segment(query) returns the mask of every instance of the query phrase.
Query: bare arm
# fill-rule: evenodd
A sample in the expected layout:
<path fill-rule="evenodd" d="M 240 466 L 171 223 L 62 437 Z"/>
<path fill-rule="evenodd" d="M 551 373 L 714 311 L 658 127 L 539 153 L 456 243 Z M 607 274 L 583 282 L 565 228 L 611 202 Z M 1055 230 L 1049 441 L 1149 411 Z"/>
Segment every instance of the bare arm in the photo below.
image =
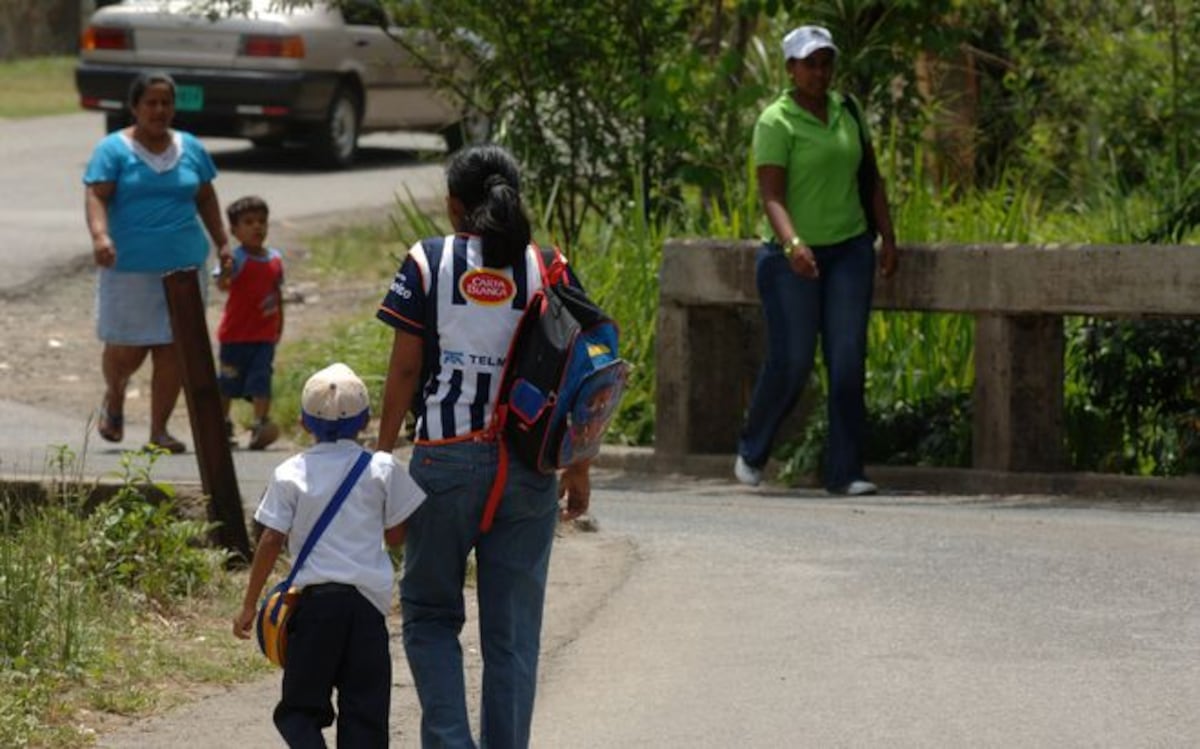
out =
<path fill-rule="evenodd" d="M 217 248 L 219 267 L 224 271 L 232 264 L 232 254 L 228 237 L 221 216 L 219 200 L 216 192 L 211 182 L 204 182 L 197 191 L 196 200 L 197 210 L 202 222 Z"/>
<path fill-rule="evenodd" d="M 258 601 L 267 580 L 287 539 L 286 535 L 274 529 L 266 528 L 259 539 L 253 559 L 241 610 L 233 619 L 233 634 L 240 639 L 249 639 L 254 620 L 257 614 Z"/>
<path fill-rule="evenodd" d="M 384 537 L 386 544 L 390 547 L 394 547 L 403 544 L 406 536 L 406 523 L 399 524 L 385 529 Z"/>
<path fill-rule="evenodd" d="M 395 448 L 405 415 L 412 405 L 412 398 L 416 391 L 423 362 L 423 342 L 420 337 L 401 330 L 396 330 L 383 393 L 377 450 L 391 453 Z"/>
<path fill-rule="evenodd" d="M 876 177 L 874 187 L 872 191 L 870 208 L 874 224 L 880 235 L 881 243 L 880 273 L 885 278 L 891 278 L 898 268 L 898 256 L 896 248 L 894 228 L 892 223 L 884 179 L 876 167 L 875 172 Z M 873 163 L 878 164 L 872 145 L 866 141 L 867 154 L 863 158 L 869 158 Z"/>
<path fill-rule="evenodd" d="M 765 165 L 757 167 L 757 178 L 760 197 L 767 217 L 777 239 L 787 247 L 788 242 L 794 237 L 798 236 L 786 207 L 786 169 L 780 166 Z M 788 251 L 793 271 L 804 277 L 815 278 L 818 274 L 815 257 L 810 249 L 801 237 L 801 243 Z"/>
<path fill-rule="evenodd" d="M 885 278 L 891 278 L 895 273 L 898 267 L 898 255 L 894 231 L 892 226 L 886 193 L 885 183 L 880 175 L 877 179 L 873 193 L 872 208 L 875 222 L 881 237 L 881 244 L 880 273 Z"/>
<path fill-rule="evenodd" d="M 94 262 L 101 267 L 112 267 L 116 260 L 116 249 L 108 232 L 108 216 L 107 211 L 108 203 L 115 189 L 115 182 L 99 182 L 85 185 L 85 217 L 88 230 L 92 239 Z"/>
<path fill-rule="evenodd" d="M 586 513 L 590 504 L 590 462 L 583 462 L 564 469 L 559 478 L 558 492 L 560 501 L 565 498 L 565 504 L 560 511 L 560 521 L 567 521 L 572 520 Z"/>

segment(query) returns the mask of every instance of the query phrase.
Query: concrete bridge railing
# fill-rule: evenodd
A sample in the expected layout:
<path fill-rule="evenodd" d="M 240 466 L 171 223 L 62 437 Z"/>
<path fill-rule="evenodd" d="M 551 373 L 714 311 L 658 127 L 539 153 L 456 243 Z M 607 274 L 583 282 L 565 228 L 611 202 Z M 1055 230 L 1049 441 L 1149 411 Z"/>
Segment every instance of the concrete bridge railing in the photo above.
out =
<path fill-rule="evenodd" d="M 900 270 L 891 281 L 875 283 L 875 309 L 959 312 L 975 315 L 975 383 L 973 395 L 973 467 L 1002 471 L 1057 471 L 1065 466 L 1063 414 L 1064 316 L 1081 314 L 1112 317 L 1200 317 L 1200 246 L 959 245 L 902 247 Z M 680 239 L 668 241 L 664 247 L 657 326 L 656 455 L 669 460 L 689 455 L 734 453 L 737 433 L 762 354 L 762 326 L 754 280 L 755 241 Z"/>

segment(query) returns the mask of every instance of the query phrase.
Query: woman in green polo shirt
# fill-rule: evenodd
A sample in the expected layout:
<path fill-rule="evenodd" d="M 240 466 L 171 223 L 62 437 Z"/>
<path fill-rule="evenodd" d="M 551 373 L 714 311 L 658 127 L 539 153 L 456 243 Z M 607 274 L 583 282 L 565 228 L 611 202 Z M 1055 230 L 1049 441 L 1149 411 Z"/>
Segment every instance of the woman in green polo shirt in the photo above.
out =
<path fill-rule="evenodd" d="M 819 334 L 829 381 L 828 408 L 829 431 L 822 482 L 830 493 L 857 495 L 874 493 L 877 489 L 864 475 L 862 454 L 866 417 L 864 397 L 867 325 L 873 290 L 876 231 L 881 238 L 880 273 L 887 279 L 897 268 L 895 240 L 883 185 L 855 103 L 830 89 L 837 49 L 828 30 L 818 26 L 799 26 L 784 37 L 783 48 L 792 87 L 763 110 L 754 128 L 753 147 L 759 190 L 767 220 L 766 240 L 756 256 L 756 283 L 762 300 L 767 336 L 767 350 L 739 439 L 735 475 L 743 484 L 759 484 L 777 430 L 808 380 Z"/>

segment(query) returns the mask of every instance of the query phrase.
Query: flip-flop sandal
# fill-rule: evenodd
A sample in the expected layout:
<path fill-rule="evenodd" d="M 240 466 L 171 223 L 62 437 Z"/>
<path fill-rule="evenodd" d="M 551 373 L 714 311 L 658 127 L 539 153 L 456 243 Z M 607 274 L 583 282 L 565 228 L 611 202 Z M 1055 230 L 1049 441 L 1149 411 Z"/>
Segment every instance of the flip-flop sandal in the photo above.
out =
<path fill-rule="evenodd" d="M 123 441 L 123 415 L 111 413 L 103 406 L 98 409 L 97 429 L 98 433 L 104 440 L 115 443 Z"/>
<path fill-rule="evenodd" d="M 144 449 L 148 450 L 155 449 L 161 450 L 171 454 L 179 454 L 185 452 L 187 449 L 186 445 L 168 433 L 164 433 L 157 437 L 153 437 L 146 445 Z"/>

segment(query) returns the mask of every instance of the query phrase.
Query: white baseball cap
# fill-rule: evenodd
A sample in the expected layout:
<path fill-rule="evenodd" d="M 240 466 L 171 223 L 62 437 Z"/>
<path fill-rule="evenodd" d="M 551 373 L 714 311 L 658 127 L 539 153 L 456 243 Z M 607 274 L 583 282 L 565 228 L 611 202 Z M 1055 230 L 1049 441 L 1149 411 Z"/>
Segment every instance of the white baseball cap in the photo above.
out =
<path fill-rule="evenodd" d="M 336 439 L 353 436 L 366 425 L 370 405 L 369 394 L 365 385 L 352 369 L 343 363 L 337 362 L 315 373 L 307 380 L 303 389 L 301 401 L 303 422 L 318 440 Z"/>
<path fill-rule="evenodd" d="M 804 59 L 820 49 L 831 49 L 837 54 L 838 50 L 833 41 L 830 32 L 824 27 L 812 25 L 804 25 L 796 28 L 783 37 L 782 44 L 785 60 L 792 59 Z"/>

